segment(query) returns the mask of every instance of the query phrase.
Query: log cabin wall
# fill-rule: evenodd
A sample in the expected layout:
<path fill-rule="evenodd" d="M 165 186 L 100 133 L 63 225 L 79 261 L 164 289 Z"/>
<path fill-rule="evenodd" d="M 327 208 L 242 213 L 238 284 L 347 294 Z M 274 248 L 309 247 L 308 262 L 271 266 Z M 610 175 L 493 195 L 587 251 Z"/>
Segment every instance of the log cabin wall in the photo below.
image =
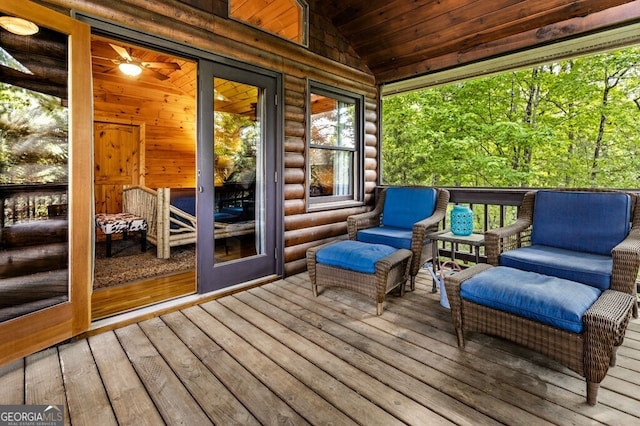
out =
<path fill-rule="evenodd" d="M 373 76 L 363 64 L 348 43 L 322 15 L 311 9 L 309 15 L 309 47 L 300 46 L 227 18 L 226 1 L 123 0 L 116 2 L 105 2 L 101 0 L 46 0 L 39 3 L 60 10 L 76 10 L 135 29 L 279 72 L 284 75 L 284 178 L 283 205 L 285 230 L 284 241 L 284 271 L 286 276 L 306 270 L 306 248 L 328 240 L 346 236 L 346 219 L 348 215 L 364 211 L 367 207 L 352 208 L 320 212 L 306 212 L 306 159 L 305 130 L 307 78 L 365 95 L 365 202 L 370 206 L 377 181 L 378 158 L 378 90 Z M 108 83 L 97 81 L 95 89 L 95 109 L 118 117 L 153 124 L 146 127 L 146 185 L 151 187 L 164 186 L 163 175 L 172 174 L 166 169 L 171 166 L 161 154 L 167 147 L 166 130 L 156 125 L 164 111 L 159 105 L 166 100 L 159 94 L 156 105 L 150 100 L 143 110 L 133 99 L 130 104 L 117 97 L 110 98 L 102 92 Z M 195 134 L 194 125 L 182 116 L 179 129 L 181 134 L 172 134 L 171 140 L 187 140 Z M 191 186 L 181 179 L 179 185 L 172 179 L 167 186 Z M 172 165 L 183 170 L 196 167 L 185 163 Z M 189 162 L 195 159 L 194 153 L 184 153 Z M 171 94 L 178 104 L 178 95 Z M 108 90 L 119 90 L 116 86 Z"/>

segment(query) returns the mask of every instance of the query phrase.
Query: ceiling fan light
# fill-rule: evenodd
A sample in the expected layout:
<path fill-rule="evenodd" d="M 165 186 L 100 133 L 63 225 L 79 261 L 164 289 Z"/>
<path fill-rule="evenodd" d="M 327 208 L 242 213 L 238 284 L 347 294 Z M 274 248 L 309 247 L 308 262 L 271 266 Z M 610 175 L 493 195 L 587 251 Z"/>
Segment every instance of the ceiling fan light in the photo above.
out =
<path fill-rule="evenodd" d="M 139 75 L 142 71 L 142 67 L 138 65 L 133 63 L 127 63 L 129 62 L 125 63 L 120 63 L 118 66 L 119 70 L 124 74 L 128 76 L 134 77 Z"/>
<path fill-rule="evenodd" d="M 34 23 L 30 21 L 20 18 L 11 16 L 0 16 L 0 27 L 1 27 L 14 34 L 24 36 L 36 34 L 39 30 L 39 27 Z"/>

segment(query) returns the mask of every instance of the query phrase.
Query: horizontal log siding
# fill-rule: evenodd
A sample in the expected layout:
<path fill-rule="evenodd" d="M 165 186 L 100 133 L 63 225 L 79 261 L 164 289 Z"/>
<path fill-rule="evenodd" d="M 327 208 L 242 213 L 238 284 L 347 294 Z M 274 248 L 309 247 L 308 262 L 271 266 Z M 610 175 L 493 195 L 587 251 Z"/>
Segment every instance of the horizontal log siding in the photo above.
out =
<path fill-rule="evenodd" d="M 183 0 L 182 3 L 189 4 L 192 6 L 208 12 L 210 12 L 219 16 L 226 17 L 228 14 L 228 0 Z"/>
<path fill-rule="evenodd" d="M 284 173 L 283 196 L 285 232 L 285 276 L 295 274 L 306 269 L 305 254 L 307 248 L 332 239 L 346 238 L 346 216 L 365 211 L 366 207 L 308 213 L 306 203 L 306 147 L 305 130 L 307 78 L 365 95 L 364 177 L 365 201 L 371 205 L 376 184 L 378 163 L 378 94 L 374 78 L 345 40 L 318 11 L 310 10 L 310 41 L 308 49 L 239 23 L 172 0 L 122 0 L 118 2 L 105 2 L 101 0 L 48 0 L 42 4 L 81 11 L 133 28 L 276 71 L 284 75 L 285 94 L 284 151 Z"/>
<path fill-rule="evenodd" d="M 346 219 L 348 215 L 365 211 L 365 208 L 353 208 L 327 211 L 307 212 L 306 199 L 306 165 L 305 125 L 306 115 L 303 111 L 306 104 L 306 78 L 285 75 L 285 101 L 292 101 L 293 105 L 288 103 L 285 112 L 285 159 L 284 182 L 285 224 L 285 276 L 306 270 L 306 250 L 314 245 L 334 239 L 346 238 Z M 375 100 L 375 91 L 369 90 L 365 95 L 365 143 L 364 154 L 366 159 L 365 166 L 366 173 L 364 174 L 366 199 L 370 200 L 375 189 L 377 176 L 377 104 Z"/>

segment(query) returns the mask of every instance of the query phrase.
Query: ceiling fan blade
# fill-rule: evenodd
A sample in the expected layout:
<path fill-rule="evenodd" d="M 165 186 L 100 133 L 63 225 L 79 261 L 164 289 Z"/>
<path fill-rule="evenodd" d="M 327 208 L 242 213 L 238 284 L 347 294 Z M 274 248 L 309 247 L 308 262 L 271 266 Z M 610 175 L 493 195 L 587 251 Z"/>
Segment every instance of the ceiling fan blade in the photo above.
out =
<path fill-rule="evenodd" d="M 129 62 L 130 62 L 134 61 L 129 53 L 124 47 L 109 43 L 110 46 L 125 60 Z"/>
<path fill-rule="evenodd" d="M 109 58 L 97 56 L 92 56 L 92 60 L 93 59 L 104 61 L 107 61 L 116 64 L 120 63 L 120 61 L 112 58 Z"/>
<path fill-rule="evenodd" d="M 217 90 L 217 89 L 214 88 L 214 99 L 217 101 L 226 102 L 230 102 L 230 99 L 228 98 Z"/>
<path fill-rule="evenodd" d="M 180 70 L 181 68 L 179 64 L 174 62 L 141 62 L 141 65 L 146 68 L 168 69 L 176 70 Z"/>
<path fill-rule="evenodd" d="M 150 73 L 156 78 L 163 81 L 169 79 L 169 77 L 168 76 L 156 71 L 151 68 L 144 68 L 145 71 Z"/>

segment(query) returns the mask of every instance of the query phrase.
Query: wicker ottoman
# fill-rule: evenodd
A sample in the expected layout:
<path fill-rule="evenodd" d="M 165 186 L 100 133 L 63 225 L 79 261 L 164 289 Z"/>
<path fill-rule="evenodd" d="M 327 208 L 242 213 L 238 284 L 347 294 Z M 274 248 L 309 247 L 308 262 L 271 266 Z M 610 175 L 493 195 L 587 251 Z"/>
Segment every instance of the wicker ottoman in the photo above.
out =
<path fill-rule="evenodd" d="M 617 349 L 622 343 L 635 300 L 631 295 L 613 290 L 602 291 L 580 318 L 571 319 L 575 323 L 579 321 L 583 324 L 582 331 L 572 331 L 486 305 L 497 294 L 506 294 L 505 298 L 499 300 L 506 305 L 512 304 L 511 296 L 519 291 L 516 287 L 526 288 L 526 292 L 541 300 L 533 300 L 539 307 L 543 304 L 557 305 L 559 299 L 549 298 L 543 300 L 545 292 L 560 294 L 560 304 L 569 305 L 568 301 L 576 298 L 576 292 L 570 295 L 567 289 L 578 283 L 506 267 L 496 267 L 485 264 L 480 264 L 445 278 L 445 285 L 451 308 L 451 314 L 460 348 L 464 347 L 464 331 L 473 331 L 498 336 L 532 349 L 556 361 L 584 377 L 587 383 L 587 401 L 591 406 L 596 404 L 599 385 L 606 375 L 609 368 L 615 366 Z M 483 303 L 470 301 L 461 296 L 461 288 L 468 280 L 471 287 L 482 290 Z M 555 288 L 541 287 L 536 290 L 532 287 L 550 282 Z M 495 281 L 498 276 L 510 276 L 509 280 Z M 469 294 L 473 290 L 467 287 L 462 291 Z M 487 286 L 497 287 L 498 291 L 491 294 L 493 290 Z M 501 268 L 507 272 L 492 273 Z"/>
<path fill-rule="evenodd" d="M 404 294 L 404 287 L 409 275 L 409 270 L 412 254 L 410 250 L 394 248 L 377 244 L 371 244 L 355 241 L 338 241 L 314 247 L 307 250 L 307 264 L 314 296 L 318 296 L 318 286 L 330 286 L 346 288 L 374 298 L 377 304 L 376 309 L 377 316 L 382 314 L 385 295 L 395 288 L 400 287 L 401 296 Z"/>

